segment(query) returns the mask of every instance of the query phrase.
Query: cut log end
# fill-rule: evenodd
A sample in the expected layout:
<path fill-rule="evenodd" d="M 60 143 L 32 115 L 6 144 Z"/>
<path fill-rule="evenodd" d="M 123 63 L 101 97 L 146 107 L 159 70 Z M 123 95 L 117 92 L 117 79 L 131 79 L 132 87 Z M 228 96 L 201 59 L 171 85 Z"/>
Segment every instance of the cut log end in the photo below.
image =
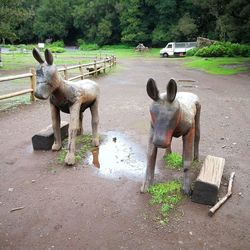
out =
<path fill-rule="evenodd" d="M 192 201 L 198 203 L 210 205 L 214 205 L 217 202 L 218 198 L 218 194 L 220 186 L 222 176 L 225 163 L 225 159 L 224 158 L 216 157 L 208 155 L 205 160 L 202 166 L 200 173 L 195 182 L 194 187 L 192 198 Z"/>

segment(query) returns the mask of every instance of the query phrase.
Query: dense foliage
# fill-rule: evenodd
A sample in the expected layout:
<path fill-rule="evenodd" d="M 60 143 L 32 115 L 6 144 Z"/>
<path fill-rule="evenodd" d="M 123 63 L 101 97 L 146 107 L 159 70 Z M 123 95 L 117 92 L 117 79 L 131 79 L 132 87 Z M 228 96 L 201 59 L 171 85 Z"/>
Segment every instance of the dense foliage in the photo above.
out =
<path fill-rule="evenodd" d="M 49 38 L 54 40 L 62 39 L 68 44 L 76 44 L 78 39 L 82 40 L 82 44 L 86 46 L 90 43 L 94 43 L 98 46 L 108 44 L 124 43 L 134 45 L 141 42 L 148 46 L 162 46 L 171 41 L 187 41 L 196 40 L 197 36 L 207 37 L 211 39 L 242 43 L 250 43 L 250 4 L 248 0 L 163 0 L 159 1 L 155 0 L 48 0 L 1 0 L 0 5 L 0 35 L 1 41 L 21 43 L 44 41 Z"/>
<path fill-rule="evenodd" d="M 236 43 L 226 42 L 215 42 L 215 43 L 209 46 L 201 48 L 196 48 L 192 49 L 187 52 L 187 56 L 194 56 L 207 57 L 223 57 L 227 56 L 228 57 L 232 57 L 239 56 L 246 57 L 250 56 L 250 46 L 246 45 L 241 45 Z"/>

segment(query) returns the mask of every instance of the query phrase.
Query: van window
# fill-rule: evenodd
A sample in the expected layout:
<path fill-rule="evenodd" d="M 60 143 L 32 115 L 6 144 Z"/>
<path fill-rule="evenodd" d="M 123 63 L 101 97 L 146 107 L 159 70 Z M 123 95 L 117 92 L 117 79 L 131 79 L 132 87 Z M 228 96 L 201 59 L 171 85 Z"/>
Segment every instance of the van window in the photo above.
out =
<path fill-rule="evenodd" d="M 172 44 L 170 44 L 166 47 L 168 48 L 172 48 Z"/>

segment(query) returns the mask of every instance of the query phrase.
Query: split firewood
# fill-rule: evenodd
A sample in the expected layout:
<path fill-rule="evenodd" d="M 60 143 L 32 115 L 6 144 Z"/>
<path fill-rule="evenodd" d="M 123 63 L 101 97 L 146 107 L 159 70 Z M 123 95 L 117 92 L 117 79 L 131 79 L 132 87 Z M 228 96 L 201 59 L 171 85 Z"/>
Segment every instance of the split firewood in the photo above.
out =
<path fill-rule="evenodd" d="M 220 206 L 226 202 L 227 199 L 231 197 L 232 193 L 232 187 L 235 174 L 235 172 L 232 172 L 230 176 L 228 187 L 228 190 L 226 195 L 218 202 L 209 210 L 209 215 L 211 216 L 218 210 Z"/>

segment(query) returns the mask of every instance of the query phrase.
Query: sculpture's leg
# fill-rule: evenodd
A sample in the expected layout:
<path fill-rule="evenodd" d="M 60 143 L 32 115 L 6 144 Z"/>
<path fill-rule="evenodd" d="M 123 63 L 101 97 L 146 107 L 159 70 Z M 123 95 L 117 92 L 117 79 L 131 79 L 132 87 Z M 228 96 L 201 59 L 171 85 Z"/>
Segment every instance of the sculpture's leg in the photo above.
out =
<path fill-rule="evenodd" d="M 166 147 L 165 156 L 166 156 L 172 153 L 171 144 L 167 149 Z"/>
<path fill-rule="evenodd" d="M 198 102 L 196 105 L 196 109 L 195 124 L 195 130 L 194 147 L 194 160 L 199 160 L 199 149 L 200 133 L 200 114 L 201 106 Z"/>
<path fill-rule="evenodd" d="M 145 177 L 141 190 L 142 193 L 146 192 L 148 188 L 152 185 L 154 179 L 155 163 L 156 163 L 157 149 L 153 143 L 153 133 L 152 128 L 151 128 L 149 140 L 148 144 L 147 161 L 147 165 Z"/>
<path fill-rule="evenodd" d="M 77 135 L 82 135 L 83 131 L 82 121 L 83 119 L 83 114 L 80 110 L 79 117 L 79 123 L 78 128 Z"/>
<path fill-rule="evenodd" d="M 68 152 L 65 159 L 65 163 L 68 165 L 74 165 L 75 163 L 75 141 L 79 124 L 79 113 L 81 104 L 77 102 L 70 107 L 70 122 L 69 127 L 68 146 Z"/>
<path fill-rule="evenodd" d="M 99 118 L 98 109 L 98 105 L 99 101 L 98 98 L 97 98 L 93 105 L 90 108 L 92 116 L 91 125 L 92 123 L 92 138 L 93 136 L 92 142 L 93 146 L 99 146 L 99 141 L 98 130 Z"/>
<path fill-rule="evenodd" d="M 60 122 L 60 111 L 57 107 L 50 103 L 51 112 L 52 122 L 52 126 L 54 133 L 54 142 L 52 146 L 52 150 L 55 151 L 57 151 L 61 149 L 62 145 L 61 139 Z"/>
<path fill-rule="evenodd" d="M 194 124 L 191 129 L 189 131 L 184 137 L 183 135 L 183 155 L 182 153 L 183 158 L 183 162 L 184 180 L 183 191 L 186 195 L 190 194 L 190 181 L 189 170 L 192 163 L 193 157 L 193 148 L 195 131 Z"/>

